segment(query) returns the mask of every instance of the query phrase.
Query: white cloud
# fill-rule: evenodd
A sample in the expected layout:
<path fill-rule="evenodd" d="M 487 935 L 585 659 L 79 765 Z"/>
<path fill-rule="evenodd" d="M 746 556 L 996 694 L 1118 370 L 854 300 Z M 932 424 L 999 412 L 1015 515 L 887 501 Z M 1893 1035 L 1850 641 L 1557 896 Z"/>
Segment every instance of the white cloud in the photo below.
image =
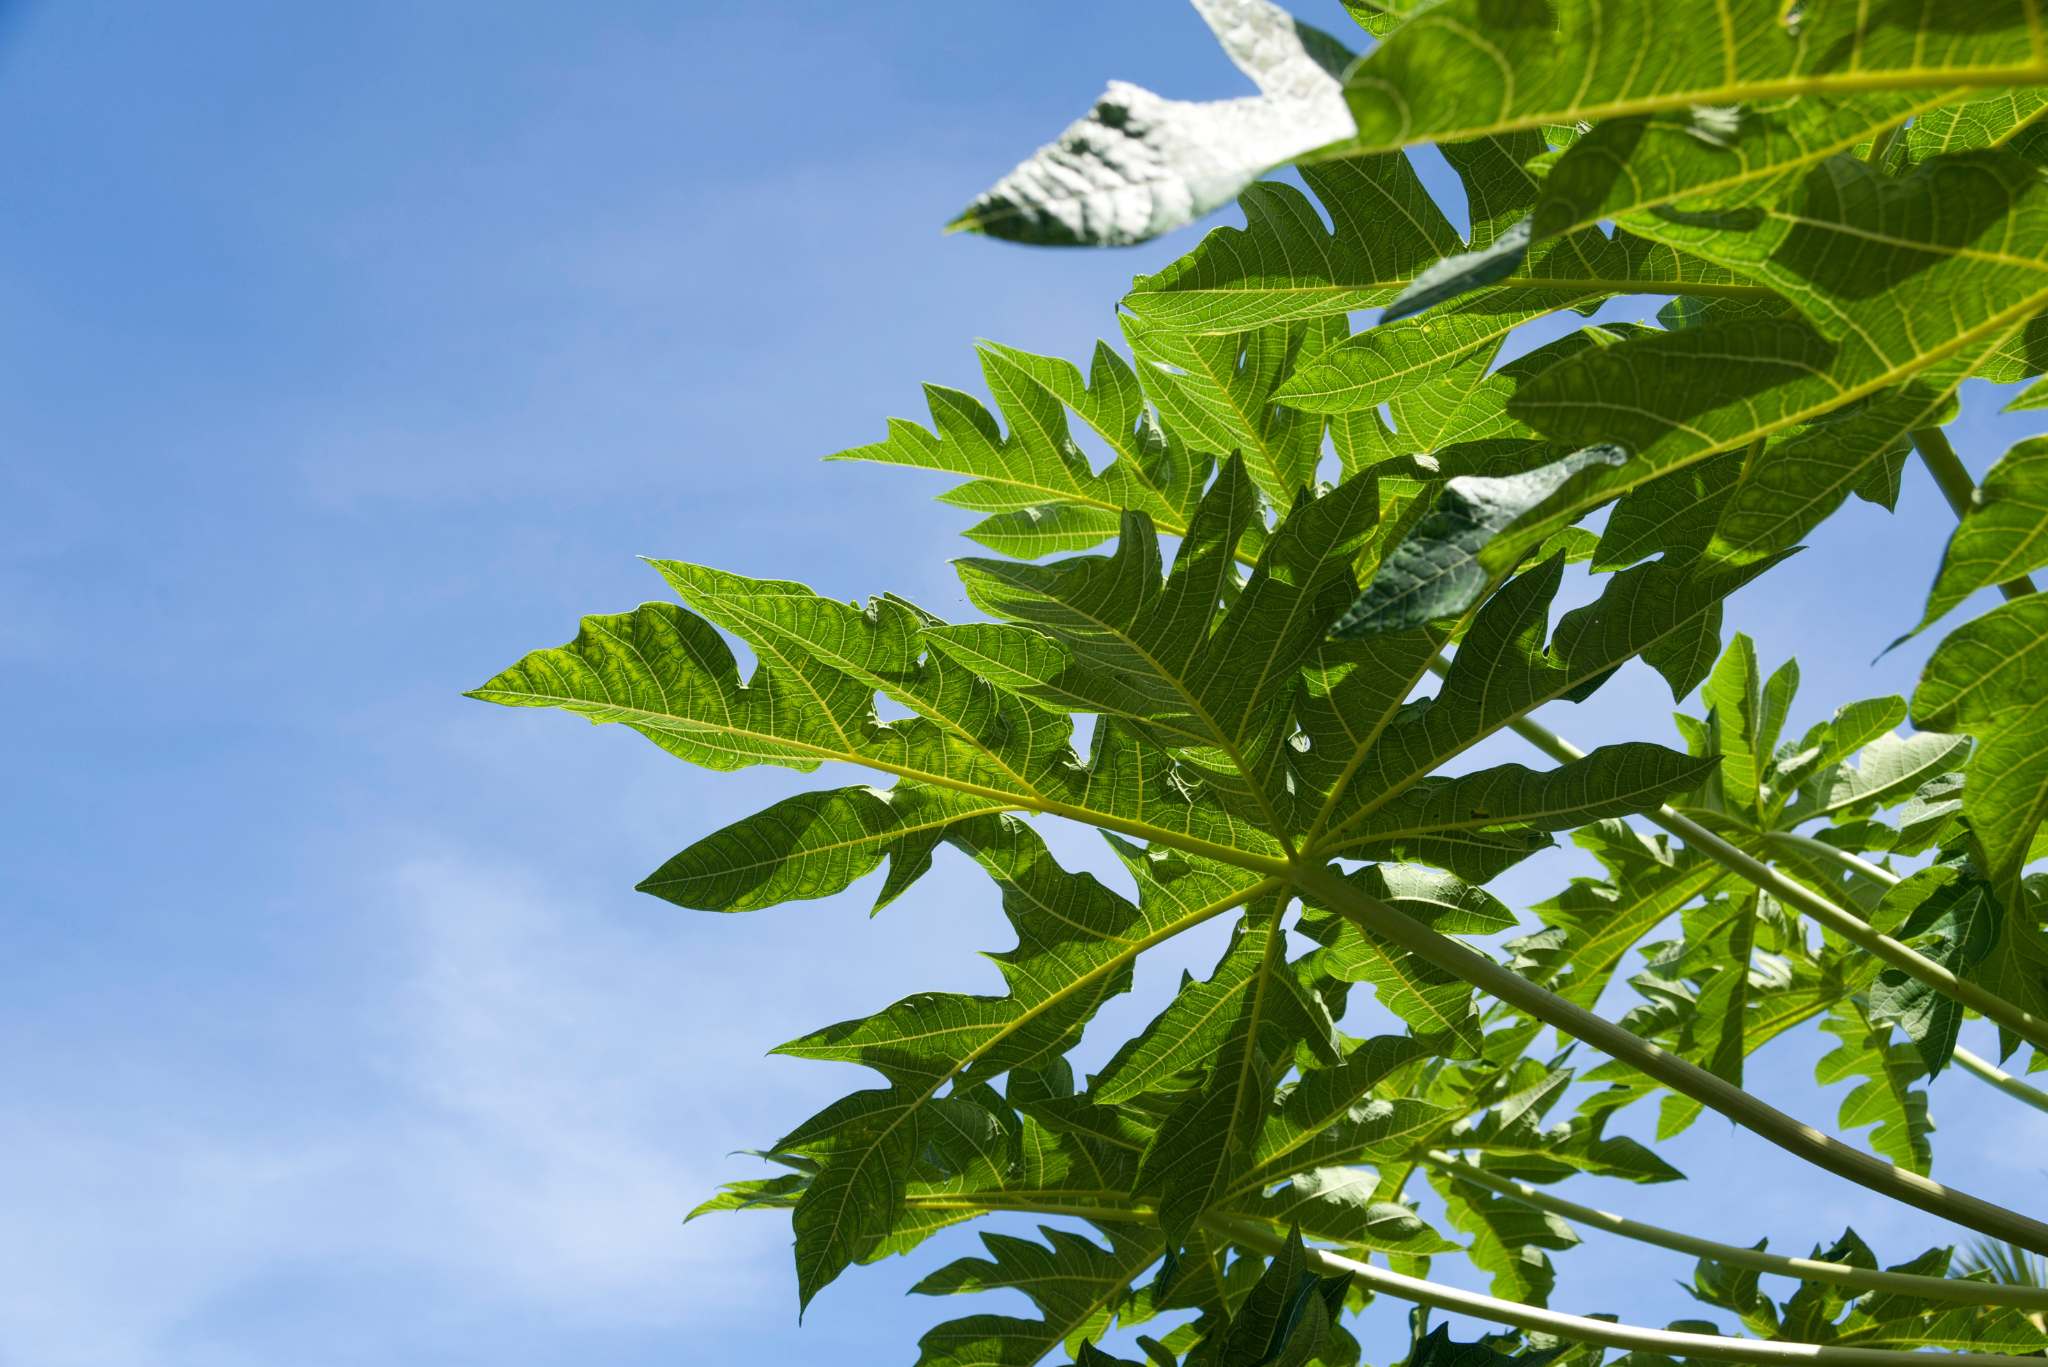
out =
<path fill-rule="evenodd" d="M 723 965 L 693 959 L 681 937 L 663 939 L 549 895 L 524 876 L 445 856 L 400 865 L 376 914 L 399 939 L 404 970 L 394 982 L 365 988 L 361 1018 L 334 1022 L 337 1054 L 373 1053 L 387 1082 L 353 1124 L 300 1139 L 288 1113 L 251 1127 L 242 1096 L 191 1092 L 174 1115 L 17 1105 L 1 1111 L 0 1362 L 62 1367 L 241 1361 L 248 1321 L 232 1311 L 278 1287 L 392 1277 L 427 1288 L 437 1326 L 385 1324 L 377 1340 L 453 1331 L 507 1312 L 606 1331 L 705 1328 L 753 1312 L 790 1310 L 786 1221 L 730 1217 L 682 1228 L 680 1216 L 728 1172 L 718 1155 L 794 1114 L 766 1117 L 777 1105 L 803 1106 L 758 1073 L 723 1081 L 714 1072 L 764 1043 L 751 1026 L 722 1030 L 712 1022 L 747 1019 L 745 988 Z M 338 1346 L 308 1343 L 299 1361 L 356 1360 L 322 1356 Z"/>

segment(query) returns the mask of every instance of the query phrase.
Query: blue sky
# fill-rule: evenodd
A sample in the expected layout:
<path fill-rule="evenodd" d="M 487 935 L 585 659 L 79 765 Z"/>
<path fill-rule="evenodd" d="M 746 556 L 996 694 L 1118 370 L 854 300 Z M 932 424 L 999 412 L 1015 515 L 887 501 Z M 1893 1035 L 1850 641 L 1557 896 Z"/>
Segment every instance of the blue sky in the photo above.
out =
<path fill-rule="evenodd" d="M 13 723 L 0 799 L 1 906 L 0 1365 L 409 1363 L 909 1362 L 916 1333 L 960 1306 L 902 1298 L 911 1280 L 969 1245 L 955 1237 L 831 1287 L 798 1329 L 784 1220 L 678 1221 L 735 1159 L 852 1084 L 853 1073 L 761 1055 L 780 1040 L 925 988 L 987 986 L 1001 929 L 980 883 L 954 860 L 874 923 L 864 893 L 737 919 L 687 914 L 631 892 L 632 882 L 690 839 L 805 782 L 781 771 L 718 777 L 682 767 L 628 734 L 479 706 L 458 695 L 526 649 L 567 639 L 577 616 L 658 595 L 641 553 L 803 579 L 841 597 L 894 588 L 942 612 L 965 610 L 946 568 L 961 520 L 914 478 L 816 458 L 875 436 L 931 379 L 975 388 L 971 338 L 1084 356 L 1127 278 L 1193 244 L 1192 235 L 1124 254 L 1039 253 L 937 233 L 968 196 L 1080 111 L 1112 75 L 1192 98 L 1239 93 L 1240 79 L 1177 0 L 978 5 L 388 3 L 14 4 L 0 30 L 0 431 L 1 679 Z M 1847 698 L 1909 688 L 1924 645 L 1866 664 L 1916 611 L 1949 521 L 1917 469 L 1898 517 L 1857 505 L 1734 611 L 1772 661 L 1797 649 L 1807 669 L 1801 722 Z M 1700 1182 L 1639 1195 L 1637 1208 L 1727 1239 L 1825 1237 L 1850 1220 L 1902 1257 L 1938 1232 L 1707 1121 L 1673 1155 Z M 1940 1081 L 1936 1176 L 2037 1199 L 2048 1130 L 1964 1078 Z M 1684 1261 L 1589 1238 L 1565 1263 L 1561 1307 L 1683 1314 Z M 1555 722 L 1582 737 L 1664 736 L 1669 696 L 1639 667 Z M 1776 1044 L 1763 1094 L 1823 1123 L 1833 1108 L 1807 1081 L 1818 1040 Z M 1959 443 L 1979 471 L 2023 425 L 1972 418 Z M 1519 870 L 1503 890 L 1540 897 L 1570 869 L 1565 855 Z M 1364 1324 L 1381 1361 L 1398 1354 L 1399 1312 L 1379 1306 Z M 1158 988 L 1215 949 L 1198 942 L 1140 979 Z M 1328 0 L 1300 12 L 1343 32 Z"/>

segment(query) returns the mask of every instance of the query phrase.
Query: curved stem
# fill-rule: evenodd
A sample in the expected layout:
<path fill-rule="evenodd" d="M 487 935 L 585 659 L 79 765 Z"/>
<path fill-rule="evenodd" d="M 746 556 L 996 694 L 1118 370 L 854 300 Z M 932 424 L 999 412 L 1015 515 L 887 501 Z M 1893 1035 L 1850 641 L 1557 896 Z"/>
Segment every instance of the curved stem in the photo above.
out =
<path fill-rule="evenodd" d="M 2013 1076 L 1989 1061 L 1958 1045 L 1953 1050 L 1952 1057 L 1956 1063 L 1985 1082 L 2012 1097 L 2048 1113 L 2048 1094 Z"/>
<path fill-rule="evenodd" d="M 1958 1044 L 1952 1050 L 1952 1059 L 1967 1071 L 2014 1098 L 2048 1113 L 2048 1094 L 2024 1082 Z M 1887 870 L 1862 860 L 1853 854 L 1813 838 L 1786 833 L 1778 833 L 1769 838 L 1798 842 L 1803 847 L 1832 858 L 1851 871 L 1887 887 L 1895 886 L 1904 880 Z"/>
<path fill-rule="evenodd" d="M 1791 904 L 1924 983 L 1969 1006 L 2041 1050 L 2043 1023 L 2026 1011 L 1955 976 L 1952 972 L 1875 930 L 1858 917 L 1758 861 L 1668 806 L 1647 814 L 1649 820 Z M 1802 849 L 1830 859 L 1849 871 L 1889 888 L 1903 881 L 1898 875 L 1820 840 L 1790 832 L 1772 832 L 1767 839 L 1797 844 Z M 1966 1070 L 2029 1105 L 2048 1111 L 2048 1096 L 1957 1045 L 1952 1056 Z M 1523 719 L 1511 728 L 1561 763 L 1583 757 L 1584 751 L 1535 722 Z"/>
<path fill-rule="evenodd" d="M 1900 876 L 1851 852 L 1812 837 L 1788 831 L 1776 831 L 1765 834 L 1766 841 L 1793 847 L 1834 863 L 1851 873 L 1887 888 L 1894 887 L 1904 881 Z"/>
<path fill-rule="evenodd" d="M 1892 967 L 1976 1011 L 2037 1047 L 2048 1050 L 2048 1021 L 1960 977 L 1951 970 L 1873 928 L 1861 918 L 1768 865 L 1667 805 L 1647 815 L 1652 822 L 1685 840 L 1688 845 L 1738 873 L 1833 932 Z"/>
<path fill-rule="evenodd" d="M 1329 868 L 1303 868 L 1296 874 L 1296 884 L 1329 909 L 1353 921 L 1373 937 L 1399 945 L 1517 1009 L 1625 1063 L 1807 1161 L 1868 1188 L 1974 1230 L 2038 1252 L 2048 1252 L 2048 1225 L 1883 1161 L 1791 1117 L 1723 1079 L 1542 988 L 1486 956 L 1358 890 Z"/>
<path fill-rule="evenodd" d="M 1309 1258 L 1326 1274 L 1349 1273 L 1363 1286 L 1405 1301 L 1552 1334 L 1574 1341 L 1685 1358 L 1764 1364 L 1797 1363 L 1828 1367 L 1927 1367 L 1929 1356 L 1912 1351 L 1803 1344 L 1652 1329 L 1552 1311 L 1407 1276 L 1319 1249 L 1310 1249 Z M 1240 1244 L 1272 1255 L 1285 1247 L 1284 1240 L 1262 1229 L 1217 1216 L 1207 1223 Z M 2014 1367 L 2020 1357 L 1978 1353 L 1940 1354 L 1942 1367 Z"/>
<path fill-rule="evenodd" d="M 1865 1291 L 1895 1292 L 1926 1299 L 1992 1306 L 2048 1308 L 2048 1288 L 2022 1287 L 1884 1271 L 1770 1253 L 1760 1249 L 1731 1245 L 1642 1222 L 1568 1200 L 1521 1181 L 1498 1176 L 1448 1152 L 1433 1150 L 1426 1156 L 1434 1167 L 1461 1180 L 1506 1196 L 1537 1209 L 1549 1211 L 1623 1237 L 1739 1267 Z"/>
<path fill-rule="evenodd" d="M 1873 928 L 1851 912 L 1744 851 L 1722 837 L 1666 804 L 1643 815 L 1655 824 L 1887 964 L 1968 1007 L 2039 1049 L 2048 1052 L 2048 1021 L 1960 977 L 1947 968 Z M 1560 763 L 1585 758 L 1585 751 L 1525 716 L 1508 727 Z M 1448 667 L 1440 656 L 1430 667 L 1441 676 Z"/>

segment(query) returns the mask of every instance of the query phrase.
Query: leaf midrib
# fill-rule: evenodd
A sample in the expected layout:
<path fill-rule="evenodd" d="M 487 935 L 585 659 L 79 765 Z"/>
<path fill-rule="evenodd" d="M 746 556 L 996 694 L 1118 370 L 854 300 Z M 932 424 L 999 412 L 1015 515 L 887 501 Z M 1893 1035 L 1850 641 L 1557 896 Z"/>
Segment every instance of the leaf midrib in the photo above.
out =
<path fill-rule="evenodd" d="M 2048 84 L 2048 59 L 2029 63 L 1954 69 L 1899 67 L 1864 73 L 1831 73 L 1722 84 L 1716 87 L 1556 108 L 1476 125 L 1444 129 L 1382 142 L 1350 140 L 1320 148 L 1297 159 L 1297 164 L 1344 157 L 1392 152 L 1427 142 L 1457 142 L 1562 124 L 1680 111 L 1696 105 L 1735 105 L 1810 94 L 1834 95 L 1920 89 L 1940 85 L 1961 89 Z"/>
<path fill-rule="evenodd" d="M 1028 793 L 1011 792 L 961 780 L 942 773 L 893 764 L 877 757 L 837 751 L 811 743 L 740 727 L 608 703 L 602 708 L 622 722 L 693 739 L 701 735 L 727 735 L 762 742 L 765 748 L 794 752 L 826 762 L 843 762 L 975 796 L 1013 804 L 1022 809 L 1058 816 L 1212 858 L 1225 864 L 1268 875 L 1285 875 L 1292 867 L 1287 861 L 1240 848 L 1221 845 L 1143 822 L 1050 799 L 1032 790 Z M 564 706 L 563 697 L 502 688 L 474 690 L 479 699 L 530 705 Z"/>

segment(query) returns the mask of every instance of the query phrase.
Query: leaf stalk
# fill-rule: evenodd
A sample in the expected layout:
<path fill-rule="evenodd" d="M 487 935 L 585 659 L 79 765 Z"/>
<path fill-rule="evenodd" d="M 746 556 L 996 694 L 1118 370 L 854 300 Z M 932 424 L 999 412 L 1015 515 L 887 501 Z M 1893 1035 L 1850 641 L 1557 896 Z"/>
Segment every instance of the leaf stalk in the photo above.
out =
<path fill-rule="evenodd" d="M 1499 1176 L 1451 1153 L 1435 1149 L 1426 1156 L 1432 1166 L 1460 1180 L 1529 1205 L 1623 1237 L 1739 1267 L 1864 1291 L 1891 1292 L 1926 1299 L 1981 1305 L 2048 1309 L 2048 1288 L 2022 1287 L 1862 1268 L 1839 1263 L 1773 1254 L 1761 1249 L 1728 1244 L 1651 1224 L 1567 1200 L 1525 1182 Z"/>
<path fill-rule="evenodd" d="M 1775 869 L 1667 804 L 1644 814 L 1648 820 L 1888 965 L 1969 1007 L 2037 1048 L 2048 1052 L 2048 1021 L 1956 975 L 1953 971 L 1884 934 L 1836 903 Z M 1562 764 L 1586 757 L 1584 750 L 1526 716 L 1509 724 L 1513 731 Z M 1440 675 L 1447 673 L 1448 664 L 1439 657 L 1430 668 Z"/>
<path fill-rule="evenodd" d="M 1520 976 L 1503 965 L 1355 888 L 1329 868 L 1303 869 L 1297 878 L 1300 888 L 1377 939 L 1388 941 L 1461 978 L 1512 1007 L 1627 1064 L 1802 1159 L 1870 1189 L 1963 1226 L 2035 1251 L 2048 1252 L 2048 1226 L 2031 1218 L 1885 1162 L 1780 1111 L 1733 1084 Z"/>
<path fill-rule="evenodd" d="M 2011 1097 L 2044 1112 L 2048 1112 L 2048 1093 L 2034 1087 L 2005 1071 L 1989 1061 L 1958 1045 L 1953 1050 L 1952 1057 L 1957 1064 L 1980 1079 Z"/>
<path fill-rule="evenodd" d="M 1308 1256 L 1326 1274 L 1349 1273 L 1361 1286 L 1403 1300 L 1586 1343 L 1682 1358 L 1764 1364 L 1797 1363 L 1826 1367 L 1905 1367 L 1930 1361 L 1925 1354 L 1910 1351 L 1772 1341 L 1654 1329 L 1543 1309 L 1397 1273 L 1325 1250 L 1311 1249 Z M 1243 1245 L 1271 1255 L 1284 1249 L 1286 1240 L 1256 1227 L 1226 1218 L 1212 1218 L 1211 1226 Z M 1944 1367 L 2010 1367 L 2019 1357 L 1984 1353 L 1940 1354 Z"/>

